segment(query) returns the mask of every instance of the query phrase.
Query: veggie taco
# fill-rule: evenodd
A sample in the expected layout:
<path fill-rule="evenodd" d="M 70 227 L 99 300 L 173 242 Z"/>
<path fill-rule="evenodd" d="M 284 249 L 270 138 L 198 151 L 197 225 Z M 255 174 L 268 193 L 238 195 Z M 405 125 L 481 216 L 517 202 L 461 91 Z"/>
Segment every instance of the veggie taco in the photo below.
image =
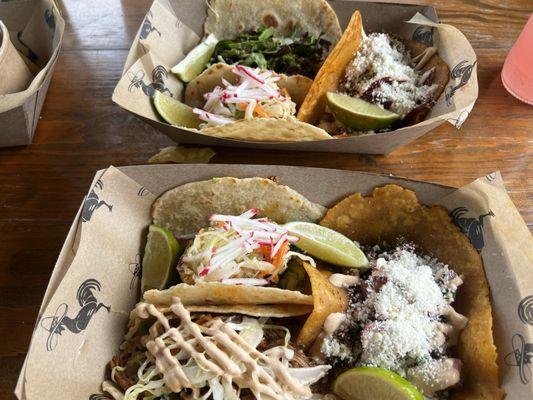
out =
<path fill-rule="evenodd" d="M 277 73 L 291 75 L 302 75 L 312 79 L 320 67 L 326 56 L 341 36 L 341 31 L 337 16 L 326 0 L 298 0 L 289 2 L 282 0 L 267 0 L 259 2 L 252 0 L 210 0 L 204 28 L 204 40 L 184 59 L 172 69 L 184 82 L 188 82 L 211 64 L 223 62 L 229 65 L 238 64 L 250 67 L 272 70 Z M 199 59 L 204 62 L 194 64 Z"/>
<path fill-rule="evenodd" d="M 188 281 L 163 290 L 149 289 L 131 313 L 128 331 L 102 388 L 116 399 L 342 399 L 346 400 L 503 399 L 505 393 L 499 388 L 489 292 L 481 258 L 466 236 L 453 224 L 446 209 L 421 205 L 413 192 L 392 184 L 377 188 L 366 198 L 359 193 L 348 196 L 327 211 L 287 187 L 261 178 L 219 178 L 180 186 L 162 195 L 153 206 L 153 219 L 175 239 L 192 238 L 182 255 L 174 257 L 181 277 Z M 275 257 L 285 245 L 285 253 L 298 252 L 285 268 L 274 264 Z M 304 310 L 294 314 L 280 312 L 280 303 Z M 266 266 L 279 279 L 258 278 Z M 143 262 L 143 275 L 154 267 Z M 248 207 L 255 201 L 267 211 Z"/>

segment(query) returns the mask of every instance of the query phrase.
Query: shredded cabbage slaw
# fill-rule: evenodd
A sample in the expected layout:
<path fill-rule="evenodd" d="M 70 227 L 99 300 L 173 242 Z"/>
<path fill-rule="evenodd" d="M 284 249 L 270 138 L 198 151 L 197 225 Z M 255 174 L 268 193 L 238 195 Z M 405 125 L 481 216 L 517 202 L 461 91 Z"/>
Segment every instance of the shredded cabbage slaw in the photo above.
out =
<path fill-rule="evenodd" d="M 290 235 L 286 229 L 266 218 L 254 218 L 258 213 L 258 209 L 253 208 L 238 216 L 214 214 L 209 219 L 211 224 L 209 228 L 201 230 L 195 237 L 191 244 L 185 251 L 180 261 L 178 268 L 183 275 L 192 277 L 194 282 L 209 281 L 217 281 L 228 284 L 263 286 L 273 282 L 277 283 L 281 274 L 286 270 L 289 260 L 293 257 L 298 257 L 314 265 L 314 260 L 310 257 L 291 250 L 289 245 L 298 241 L 297 237 Z"/>
<path fill-rule="evenodd" d="M 206 125 L 215 126 L 228 124 L 240 119 L 250 120 L 256 118 L 285 118 L 295 114 L 296 106 L 286 91 L 279 88 L 276 83 L 281 79 L 272 71 L 252 68 L 241 65 L 235 65 L 231 71 L 238 76 L 238 82 L 234 85 L 224 79 L 222 80 L 224 87 L 216 86 L 212 92 L 204 94 L 206 102 L 203 109 L 194 107 L 193 111 Z"/>
<path fill-rule="evenodd" d="M 213 344 L 217 343 L 212 327 L 219 318 L 212 318 L 205 315 L 196 317 L 187 324 L 183 320 L 177 328 L 164 327 L 160 319 L 175 318 L 169 310 L 160 316 L 150 330 L 150 334 L 141 338 L 143 343 L 161 340 L 192 386 L 186 398 L 198 400 L 207 400 L 240 399 L 242 388 L 249 388 L 257 399 L 271 399 L 264 393 L 255 391 L 249 382 L 240 380 L 239 375 L 233 376 L 227 372 L 222 372 L 218 367 L 210 369 L 211 364 L 201 354 L 208 356 L 208 352 L 203 353 L 197 335 L 201 334 Z M 268 358 L 274 358 L 280 362 L 290 378 L 307 387 L 324 377 L 331 368 L 328 364 L 301 368 L 294 368 L 289 365 L 294 356 L 294 351 L 289 347 L 290 333 L 285 326 L 267 324 L 267 318 L 254 318 L 245 316 L 240 319 L 233 317 L 222 317 L 225 332 L 229 329 L 237 333 L 254 351 L 248 354 L 253 357 L 257 369 L 263 369 L 273 378 L 280 374 L 270 369 L 269 364 L 264 361 Z M 138 362 L 140 366 L 136 375 L 136 383 L 126 390 L 123 400 L 136 400 L 142 395 L 144 400 L 169 399 L 173 391 L 167 386 L 169 369 L 165 369 L 165 373 L 161 373 L 162 360 L 157 360 L 146 350 Z M 279 330 L 285 332 L 283 344 L 258 352 L 255 351 L 263 340 L 266 330 Z M 276 379 L 277 384 L 283 391 L 282 398 L 288 400 L 306 399 L 311 397 L 299 395 L 286 387 L 283 381 Z M 228 352 L 229 359 L 238 365 L 243 375 L 251 366 L 250 362 L 238 357 L 239 351 Z M 178 330 L 188 347 L 179 346 L 167 333 L 169 329 Z M 112 380 L 116 383 L 114 372 L 124 369 L 116 366 L 112 374 Z M 198 329 L 199 334 L 192 334 Z M 234 345 L 238 345 L 238 341 L 234 341 Z M 194 347 L 194 353 L 190 353 Z"/>

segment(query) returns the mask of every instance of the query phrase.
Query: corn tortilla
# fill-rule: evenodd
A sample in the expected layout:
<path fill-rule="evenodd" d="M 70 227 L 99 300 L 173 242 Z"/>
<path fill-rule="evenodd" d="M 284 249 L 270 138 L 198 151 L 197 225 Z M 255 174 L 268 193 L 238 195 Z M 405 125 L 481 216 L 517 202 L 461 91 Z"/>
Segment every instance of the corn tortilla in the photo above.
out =
<path fill-rule="evenodd" d="M 450 400 L 493 400 L 502 399 L 505 394 L 499 387 L 498 378 L 497 355 L 492 333 L 493 323 L 488 284 L 485 275 L 481 257 L 469 240 L 452 221 L 444 207 L 435 206 L 429 207 L 419 203 L 414 192 L 395 185 L 387 185 L 375 189 L 370 196 L 364 197 L 359 193 L 349 196 L 330 209 L 320 224 L 338 231 L 364 245 L 374 245 L 384 242 L 393 243 L 400 237 L 412 242 L 424 253 L 435 257 L 439 260 L 450 265 L 456 272 L 464 277 L 464 284 L 460 287 L 454 307 L 470 319 L 467 327 L 462 331 L 458 345 L 453 348 L 454 353 L 463 363 L 463 385 L 452 390 Z"/>

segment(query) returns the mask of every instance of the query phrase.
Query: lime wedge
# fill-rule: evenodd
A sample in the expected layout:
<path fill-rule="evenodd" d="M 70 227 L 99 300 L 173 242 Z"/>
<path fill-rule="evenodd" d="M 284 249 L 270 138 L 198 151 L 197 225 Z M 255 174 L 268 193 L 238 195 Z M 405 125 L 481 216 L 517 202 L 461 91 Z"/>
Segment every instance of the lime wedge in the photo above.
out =
<path fill-rule="evenodd" d="M 177 75 L 179 79 L 186 83 L 191 81 L 195 78 L 202 72 L 209 61 L 219 40 L 211 33 L 204 41 L 199 44 L 188 53 L 184 59 L 171 69 L 171 72 Z"/>
<path fill-rule="evenodd" d="M 415 386 L 394 372 L 379 368 L 371 367 L 358 367 L 348 370 L 337 377 L 333 384 L 333 393 L 345 400 L 424 400 L 423 396 L 419 393 Z"/>
<path fill-rule="evenodd" d="M 327 101 L 329 109 L 339 121 L 348 127 L 364 131 L 380 129 L 387 127 L 400 118 L 398 114 L 391 112 L 373 104 L 367 102 L 359 98 L 352 97 L 342 94 L 327 92 Z"/>
<path fill-rule="evenodd" d="M 353 268 L 367 268 L 369 263 L 365 255 L 357 246 L 354 242 L 340 233 L 328 228 L 312 223 L 296 221 L 298 222 L 290 222 L 284 225 L 284 228 L 300 239 L 294 245 L 310 255 L 335 265 Z"/>
<path fill-rule="evenodd" d="M 141 283 L 142 293 L 150 289 L 163 289 L 169 285 L 176 278 L 177 274 L 176 266 L 180 248 L 179 244 L 173 235 L 169 231 L 162 227 L 155 225 L 150 225 L 142 265 L 142 276 Z"/>
<path fill-rule="evenodd" d="M 156 110 L 164 121 L 172 125 L 190 128 L 198 128 L 201 122 L 202 122 L 192 110 L 192 108 L 185 104 L 171 97 L 165 95 L 159 91 L 155 91 L 153 98 L 153 103 Z"/>

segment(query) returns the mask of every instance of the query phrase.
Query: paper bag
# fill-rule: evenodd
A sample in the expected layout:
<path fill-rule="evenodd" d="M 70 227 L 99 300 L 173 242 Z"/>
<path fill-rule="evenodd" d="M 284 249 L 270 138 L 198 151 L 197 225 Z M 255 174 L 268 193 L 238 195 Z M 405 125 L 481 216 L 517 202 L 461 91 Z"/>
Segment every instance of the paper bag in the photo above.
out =
<path fill-rule="evenodd" d="M 503 388 L 508 392 L 507 400 L 523 400 L 533 397 L 533 389 L 530 365 L 533 346 L 533 238 L 507 194 L 498 173 L 491 174 L 459 189 L 382 175 L 326 169 L 296 167 L 239 165 L 159 165 L 116 168 L 112 167 L 97 174 L 67 237 L 44 298 L 25 363 L 15 392 L 20 400 L 87 399 L 93 400 L 106 398 L 101 392 L 101 383 L 104 378 L 106 365 L 116 352 L 123 338 L 129 313 L 139 296 L 139 277 L 141 257 L 150 219 L 150 207 L 155 198 L 170 188 L 189 182 L 224 176 L 247 177 L 277 177 L 280 183 L 290 186 L 314 202 L 330 206 L 353 192 L 369 193 L 374 187 L 393 182 L 415 191 L 420 201 L 428 205 L 438 204 L 447 208 L 455 222 L 469 237 L 482 256 L 491 291 L 494 319 L 494 336 L 497 347 Z"/>
<path fill-rule="evenodd" d="M 0 147 L 24 145 L 31 143 L 58 56 L 65 26 L 65 22 L 53 0 L 16 0 L 8 2 L 0 2 L 0 18 L 8 28 L 13 45 L 25 59 L 31 70 L 35 71 L 35 75 L 29 86 L 25 90 L 15 93 L 0 95 Z"/>
<path fill-rule="evenodd" d="M 206 1 L 168 0 L 155 0 L 135 38 L 129 53 L 122 76 L 114 91 L 113 101 L 125 109 L 133 113 L 177 142 L 201 144 L 213 146 L 227 146 L 279 150 L 323 151 L 331 152 L 385 154 L 414 140 L 447 121 L 459 129 L 467 118 L 478 96 L 477 69 L 477 60 L 474 50 L 463 34 L 451 25 L 439 24 L 435 9 L 429 6 L 351 1 L 330 1 L 343 29 L 356 9 L 361 10 L 365 32 L 383 31 L 396 33 L 405 38 L 419 41 L 429 46 L 437 46 L 440 57 L 449 65 L 451 77 L 444 92 L 425 120 L 415 125 L 388 132 L 308 142 L 254 142 L 212 137 L 183 128 L 179 128 L 165 123 L 158 117 L 151 103 L 151 98 L 155 90 L 159 90 L 179 100 L 183 98 L 184 86 L 170 71 L 203 37 L 203 26 L 207 13 Z"/>

